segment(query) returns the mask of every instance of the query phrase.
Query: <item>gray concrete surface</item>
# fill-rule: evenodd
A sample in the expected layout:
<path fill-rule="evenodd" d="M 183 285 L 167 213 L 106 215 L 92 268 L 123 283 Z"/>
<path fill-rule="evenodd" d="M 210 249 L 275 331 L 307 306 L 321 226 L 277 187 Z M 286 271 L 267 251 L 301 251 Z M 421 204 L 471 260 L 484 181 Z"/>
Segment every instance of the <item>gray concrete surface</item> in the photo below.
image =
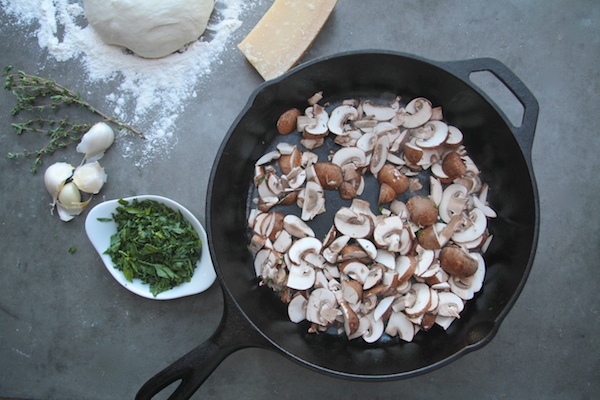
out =
<path fill-rule="evenodd" d="M 378 48 L 401 51 L 440 61 L 490 56 L 503 62 L 524 81 L 539 101 L 540 111 L 532 158 L 539 188 L 541 212 L 539 245 L 532 272 L 519 300 L 490 344 L 437 371 L 409 380 L 380 383 L 351 382 L 324 376 L 298 365 L 273 352 L 254 349 L 241 350 L 226 358 L 192 398 L 219 399 L 395 398 L 498 399 L 591 399 L 600 397 L 599 290 L 600 245 L 599 186 L 600 114 L 596 103 L 600 94 L 600 5 L 596 0 L 450 1 L 340 0 L 330 21 L 303 60 L 347 50 Z M 222 298 L 218 283 L 202 295 L 166 302 L 149 301 L 125 291 L 107 272 L 84 234 L 84 217 L 65 224 L 48 214 L 48 200 L 40 174 L 30 175 L 27 163 L 1 159 L 0 187 L 0 252 L 3 260 L 0 281 L 0 396 L 33 399 L 131 399 L 145 381 L 213 334 L 222 314 Z M 188 206 L 203 222 L 205 218 L 205 199 L 210 168 L 222 138 L 254 89 L 263 82 L 235 47 L 272 3 L 264 0 L 242 15 L 243 25 L 236 31 L 222 62 L 209 77 L 198 82 L 198 97 L 187 101 L 176 124 L 177 144 L 168 156 L 154 159 L 142 168 L 132 167 L 115 149 L 104 158 L 111 171 L 102 199 L 148 193 L 166 195 Z M 77 76 L 82 73 L 80 61 L 57 62 L 40 49 L 30 26 L 13 26 L 11 16 L 0 12 L 0 61 L 28 71 L 54 76 L 75 90 L 83 90 Z M 13 97 L 4 91 L 0 95 L 0 154 L 30 143 L 28 137 L 16 137 L 10 128 Z M 86 89 L 99 107 L 114 88 L 110 84 Z M 498 85 L 490 85 L 492 98 Z M 198 114 L 212 117 L 198 120 Z"/>

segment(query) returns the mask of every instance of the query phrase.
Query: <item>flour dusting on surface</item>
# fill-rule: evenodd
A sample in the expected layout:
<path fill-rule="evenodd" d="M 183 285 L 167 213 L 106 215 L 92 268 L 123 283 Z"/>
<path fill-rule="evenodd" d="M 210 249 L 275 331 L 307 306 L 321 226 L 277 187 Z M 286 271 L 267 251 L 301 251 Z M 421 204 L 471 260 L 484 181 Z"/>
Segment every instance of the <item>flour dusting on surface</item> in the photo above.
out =
<path fill-rule="evenodd" d="M 166 153 L 176 144 L 175 125 L 186 100 L 196 97 L 197 84 L 221 63 L 220 57 L 228 47 L 230 36 L 241 26 L 240 15 L 251 6 L 242 0 L 217 0 L 207 30 L 199 40 L 190 44 L 182 51 L 160 59 L 143 59 L 120 47 L 105 44 L 87 22 L 82 3 L 65 0 L 0 0 L 4 12 L 17 18 L 19 25 L 29 26 L 34 29 L 40 48 L 45 49 L 58 62 L 80 61 L 87 73 L 86 80 L 92 83 L 117 82 L 116 90 L 106 97 L 107 107 L 113 109 L 112 114 L 143 132 L 148 139 L 143 142 L 131 135 L 122 137 L 126 143 L 123 149 L 125 156 L 135 158 L 135 165 L 140 166 L 161 152 Z"/>

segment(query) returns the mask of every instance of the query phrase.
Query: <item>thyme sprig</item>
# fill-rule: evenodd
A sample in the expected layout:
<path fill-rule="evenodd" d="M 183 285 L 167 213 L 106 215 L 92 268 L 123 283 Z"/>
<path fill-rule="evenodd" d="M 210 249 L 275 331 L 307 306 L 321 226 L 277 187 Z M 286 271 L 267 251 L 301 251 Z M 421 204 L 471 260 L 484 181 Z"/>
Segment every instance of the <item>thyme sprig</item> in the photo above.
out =
<path fill-rule="evenodd" d="M 35 156 L 31 171 L 35 173 L 42 163 L 42 156 L 53 154 L 57 149 L 64 148 L 79 141 L 83 135 L 90 129 L 93 124 L 74 122 L 67 116 L 57 116 L 58 112 L 66 107 L 73 106 L 85 109 L 100 117 L 102 121 L 115 124 L 119 130 L 127 130 L 144 139 L 144 134 L 131 126 L 122 122 L 115 117 L 109 116 L 96 108 L 86 101 L 77 93 L 59 84 L 54 80 L 33 75 L 20 71 L 12 72 L 12 66 L 8 66 L 4 68 L 5 81 L 3 87 L 15 95 L 17 102 L 11 112 L 11 116 L 16 116 L 23 112 L 34 114 L 32 119 L 17 123 L 11 123 L 12 127 L 19 136 L 26 132 L 40 133 L 49 137 L 49 142 L 42 148 L 35 150 L 24 150 L 20 152 L 10 152 L 5 156 L 10 159 Z"/>

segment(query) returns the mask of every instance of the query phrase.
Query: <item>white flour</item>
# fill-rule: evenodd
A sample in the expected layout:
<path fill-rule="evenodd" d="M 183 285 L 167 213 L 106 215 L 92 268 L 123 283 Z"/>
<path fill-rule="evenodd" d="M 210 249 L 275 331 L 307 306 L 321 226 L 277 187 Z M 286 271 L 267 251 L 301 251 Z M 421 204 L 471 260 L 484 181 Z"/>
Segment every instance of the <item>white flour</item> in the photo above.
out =
<path fill-rule="evenodd" d="M 126 145 L 122 147 L 125 156 L 134 157 L 136 166 L 141 166 L 148 160 L 157 155 L 159 151 L 168 152 L 176 142 L 175 124 L 186 100 L 195 97 L 197 84 L 221 64 L 220 57 L 229 44 L 228 40 L 233 32 L 241 25 L 240 15 L 254 3 L 241 0 L 217 0 L 207 31 L 200 40 L 189 45 L 186 51 L 160 59 L 149 60 L 140 58 L 124 51 L 120 47 L 105 45 L 86 21 L 82 4 L 78 1 L 66 0 L 0 0 L 4 12 L 18 19 L 17 29 L 21 26 L 31 26 L 35 31 L 40 48 L 45 49 L 59 62 L 80 61 L 87 72 L 86 80 L 92 83 L 119 82 L 116 91 L 108 95 L 106 107 L 95 105 L 101 109 L 113 109 L 112 115 L 144 132 L 148 140 L 144 141 L 130 135 L 122 138 Z M 27 71 L 35 74 L 39 71 Z"/>

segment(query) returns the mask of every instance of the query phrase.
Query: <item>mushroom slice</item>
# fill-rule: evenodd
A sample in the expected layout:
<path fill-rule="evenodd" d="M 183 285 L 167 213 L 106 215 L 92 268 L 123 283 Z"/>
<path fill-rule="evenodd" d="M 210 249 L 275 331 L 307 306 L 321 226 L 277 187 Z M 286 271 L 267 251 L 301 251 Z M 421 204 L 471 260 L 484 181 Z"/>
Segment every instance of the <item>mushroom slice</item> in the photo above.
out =
<path fill-rule="evenodd" d="M 358 316 L 354 310 L 345 302 L 340 302 L 340 308 L 342 312 L 344 319 L 344 330 L 347 336 L 349 337 L 353 334 L 359 329 L 360 323 Z"/>
<path fill-rule="evenodd" d="M 295 265 L 293 264 L 289 266 L 289 273 L 286 285 L 291 289 L 302 290 L 306 290 L 311 288 L 315 283 L 316 276 L 316 272 L 314 268 L 307 263 L 304 262 L 300 265 Z"/>
<path fill-rule="evenodd" d="M 409 128 L 415 128 L 420 126 L 424 124 L 429 121 L 432 115 L 433 109 L 431 102 L 427 99 L 422 97 L 419 97 L 412 100 L 408 103 L 404 109 L 405 111 L 405 115 L 403 115 L 403 121 L 402 126 Z"/>
<path fill-rule="evenodd" d="M 429 197 L 438 207 L 438 209 L 441 202 L 443 194 L 443 188 L 441 182 L 436 177 L 432 176 L 430 176 L 430 192 Z"/>
<path fill-rule="evenodd" d="M 316 238 L 312 237 L 306 237 L 297 240 L 292 244 L 287 253 L 291 262 L 297 265 L 301 264 L 302 260 L 303 260 L 307 253 L 311 253 L 320 254 L 322 247 L 321 241 Z"/>
<path fill-rule="evenodd" d="M 366 215 L 358 213 L 348 207 L 341 207 L 336 213 L 334 217 L 334 223 L 337 229 L 342 235 L 346 235 L 352 238 L 364 238 L 370 235 L 373 230 L 372 221 L 370 217 Z"/>
<path fill-rule="evenodd" d="M 449 125 L 448 128 L 448 136 L 446 140 L 445 144 L 451 147 L 456 147 L 462 144 L 463 140 L 463 134 L 461 130 L 454 126 Z"/>
<path fill-rule="evenodd" d="M 368 153 L 372 152 L 376 143 L 378 138 L 376 134 L 372 133 L 365 133 L 358 139 L 356 143 L 356 147 L 357 147 L 363 151 L 363 152 Z"/>
<path fill-rule="evenodd" d="M 400 217 L 394 215 L 383 219 L 375 226 L 373 233 L 373 238 L 376 244 L 382 248 L 386 249 L 389 251 L 399 251 L 402 246 L 403 232 L 403 223 Z"/>
<path fill-rule="evenodd" d="M 412 285 L 412 290 L 414 290 L 416 298 L 414 304 L 409 307 L 407 307 L 404 311 L 409 318 L 416 318 L 424 314 L 428 309 L 430 305 L 431 299 L 431 293 L 430 289 L 428 285 L 423 283 L 416 283 Z"/>
<path fill-rule="evenodd" d="M 454 321 L 457 318 L 450 317 L 446 317 L 438 315 L 437 314 L 435 321 L 436 324 L 440 326 L 445 330 L 447 330 Z"/>
<path fill-rule="evenodd" d="M 299 293 L 297 293 L 292 299 L 288 305 L 288 316 L 291 321 L 295 323 L 300 323 L 306 319 L 306 310 L 308 302 L 304 296 Z"/>
<path fill-rule="evenodd" d="M 438 305 L 436 311 L 437 315 L 447 317 L 460 318 L 460 312 L 462 312 L 464 308 L 464 303 L 462 299 L 454 293 L 450 292 L 438 292 L 438 296 L 439 300 Z"/>
<path fill-rule="evenodd" d="M 304 199 L 301 218 L 305 221 L 312 220 L 315 216 L 319 214 L 325 210 L 325 202 L 324 189 L 320 184 L 313 181 L 307 181 L 304 192 Z"/>
<path fill-rule="evenodd" d="M 291 236 L 298 238 L 310 237 L 314 237 L 315 235 L 314 231 L 310 228 L 307 223 L 297 216 L 292 214 L 289 214 L 284 217 L 283 224 L 283 229 L 287 231 Z"/>
<path fill-rule="evenodd" d="M 364 251 L 365 252 L 367 257 L 371 260 L 375 260 L 378 255 L 378 251 L 375 245 L 370 240 L 362 238 L 357 238 L 356 241 Z"/>
<path fill-rule="evenodd" d="M 337 302 L 334 293 L 328 289 L 324 288 L 317 288 L 311 292 L 307 302 L 306 319 L 311 322 L 323 326 L 327 326 L 333 322 L 338 315 L 342 314 L 337 308 Z"/>
<path fill-rule="evenodd" d="M 331 113 L 328 122 L 328 128 L 330 132 L 336 135 L 347 135 L 348 133 L 347 129 L 345 129 L 345 126 L 348 121 L 355 120 L 359 115 L 358 110 L 354 106 L 346 104 L 342 104 L 334 109 Z"/>
<path fill-rule="evenodd" d="M 414 273 L 417 267 L 417 260 L 412 256 L 400 256 L 396 258 L 395 267 L 395 271 L 399 274 L 398 283 L 400 285 L 405 282 L 407 282 Z"/>
<path fill-rule="evenodd" d="M 386 328 L 385 333 L 393 337 L 397 335 L 402 340 L 409 342 L 413 340 L 415 333 L 414 325 L 403 312 L 392 312 L 388 320 Z"/>
<path fill-rule="evenodd" d="M 375 177 L 386 163 L 387 159 L 388 151 L 390 143 L 387 136 L 381 136 L 376 142 L 374 146 L 370 163 L 370 171 Z"/>
<path fill-rule="evenodd" d="M 289 249 L 292 244 L 292 236 L 285 230 L 281 230 L 276 239 L 273 243 L 273 249 L 278 252 L 280 253 L 284 253 Z"/>
<path fill-rule="evenodd" d="M 255 272 L 257 277 L 264 277 L 263 273 L 266 268 L 273 268 L 277 263 L 277 256 L 273 251 L 269 249 L 263 248 L 256 254 L 254 262 Z"/>
<path fill-rule="evenodd" d="M 435 251 L 427 249 L 422 249 L 418 252 L 417 261 L 417 265 L 416 269 L 414 273 L 415 275 L 420 276 L 427 271 L 435 260 Z"/>
<path fill-rule="evenodd" d="M 487 219 L 483 211 L 477 208 L 470 211 L 468 219 L 464 229 L 456 231 L 452 236 L 452 240 L 458 243 L 463 243 L 472 241 L 484 234 L 486 230 L 487 226 Z"/>
<path fill-rule="evenodd" d="M 350 237 L 346 235 L 342 235 L 332 241 L 330 245 L 323 250 L 323 256 L 326 260 L 328 262 L 333 264 L 337 262 L 339 255 L 341 251 L 347 244 L 350 239 Z"/>
<path fill-rule="evenodd" d="M 367 100 L 362 103 L 362 108 L 365 115 L 369 118 L 373 118 L 378 121 L 388 121 L 396 116 L 396 111 L 393 107 L 380 105 L 375 104 L 368 100 Z"/>
<path fill-rule="evenodd" d="M 395 296 L 387 296 L 379 301 L 378 305 L 376 307 L 373 312 L 373 316 L 375 320 L 385 319 L 386 315 L 391 309 L 392 304 L 395 300 Z"/>
<path fill-rule="evenodd" d="M 303 137 L 306 139 L 315 139 L 324 137 L 328 132 L 328 126 L 329 116 L 326 110 L 321 106 L 315 103 L 312 110 L 315 119 L 312 124 L 305 127 L 304 130 Z"/>
<path fill-rule="evenodd" d="M 351 304 L 357 304 L 361 301 L 363 293 L 363 287 L 358 281 L 354 280 L 349 280 L 347 281 L 342 281 L 342 296 L 345 301 Z"/>
<path fill-rule="evenodd" d="M 281 155 L 280 151 L 274 150 L 267 153 L 262 156 L 256 161 L 255 166 L 259 166 L 270 163 L 272 161 L 279 158 Z"/>
<path fill-rule="evenodd" d="M 425 130 L 427 137 L 422 139 L 417 139 L 415 143 L 420 147 L 428 149 L 437 147 L 441 145 L 445 142 L 448 135 L 448 126 L 444 122 L 440 121 L 430 121 L 418 130 Z"/>
<path fill-rule="evenodd" d="M 287 183 L 290 189 L 294 190 L 300 188 L 304 183 L 306 179 L 306 170 L 301 167 L 293 167 L 287 175 L 281 176 Z"/>
<path fill-rule="evenodd" d="M 394 270 L 396 266 L 396 261 L 395 257 L 393 253 L 384 249 L 377 249 L 376 251 L 376 255 L 374 259 L 375 262 L 385 267 L 390 270 Z"/>
<path fill-rule="evenodd" d="M 349 260 L 340 264 L 339 269 L 350 278 L 362 284 L 364 284 L 370 272 L 369 268 L 365 264 L 358 261 L 353 260 Z"/>
<path fill-rule="evenodd" d="M 362 167 L 366 165 L 366 156 L 364 151 L 357 147 L 346 147 L 337 151 L 333 156 L 331 162 L 338 165 L 343 168 L 346 165 L 351 163 L 358 167 Z"/>
<path fill-rule="evenodd" d="M 364 280 L 363 287 L 364 291 L 372 288 L 382 280 L 383 274 L 383 270 L 381 266 L 375 265 L 370 269 L 368 274 L 367 275 Z"/>
<path fill-rule="evenodd" d="M 379 340 L 383 333 L 385 327 L 384 323 L 382 319 L 376 320 L 374 316 L 373 312 L 366 315 L 369 323 L 369 327 L 367 332 L 362 335 L 364 341 L 368 343 L 373 343 L 378 340 Z"/>
<path fill-rule="evenodd" d="M 481 209 L 484 214 L 489 218 L 496 218 L 497 216 L 496 212 L 490 207 L 480 200 L 478 196 L 473 196 L 472 198 L 475 207 Z"/>
<path fill-rule="evenodd" d="M 445 223 L 449 223 L 454 215 L 460 215 L 465 208 L 468 200 L 467 196 L 468 192 L 467 188 L 460 184 L 453 183 L 444 189 L 441 200 L 438 206 L 439 216 Z"/>

